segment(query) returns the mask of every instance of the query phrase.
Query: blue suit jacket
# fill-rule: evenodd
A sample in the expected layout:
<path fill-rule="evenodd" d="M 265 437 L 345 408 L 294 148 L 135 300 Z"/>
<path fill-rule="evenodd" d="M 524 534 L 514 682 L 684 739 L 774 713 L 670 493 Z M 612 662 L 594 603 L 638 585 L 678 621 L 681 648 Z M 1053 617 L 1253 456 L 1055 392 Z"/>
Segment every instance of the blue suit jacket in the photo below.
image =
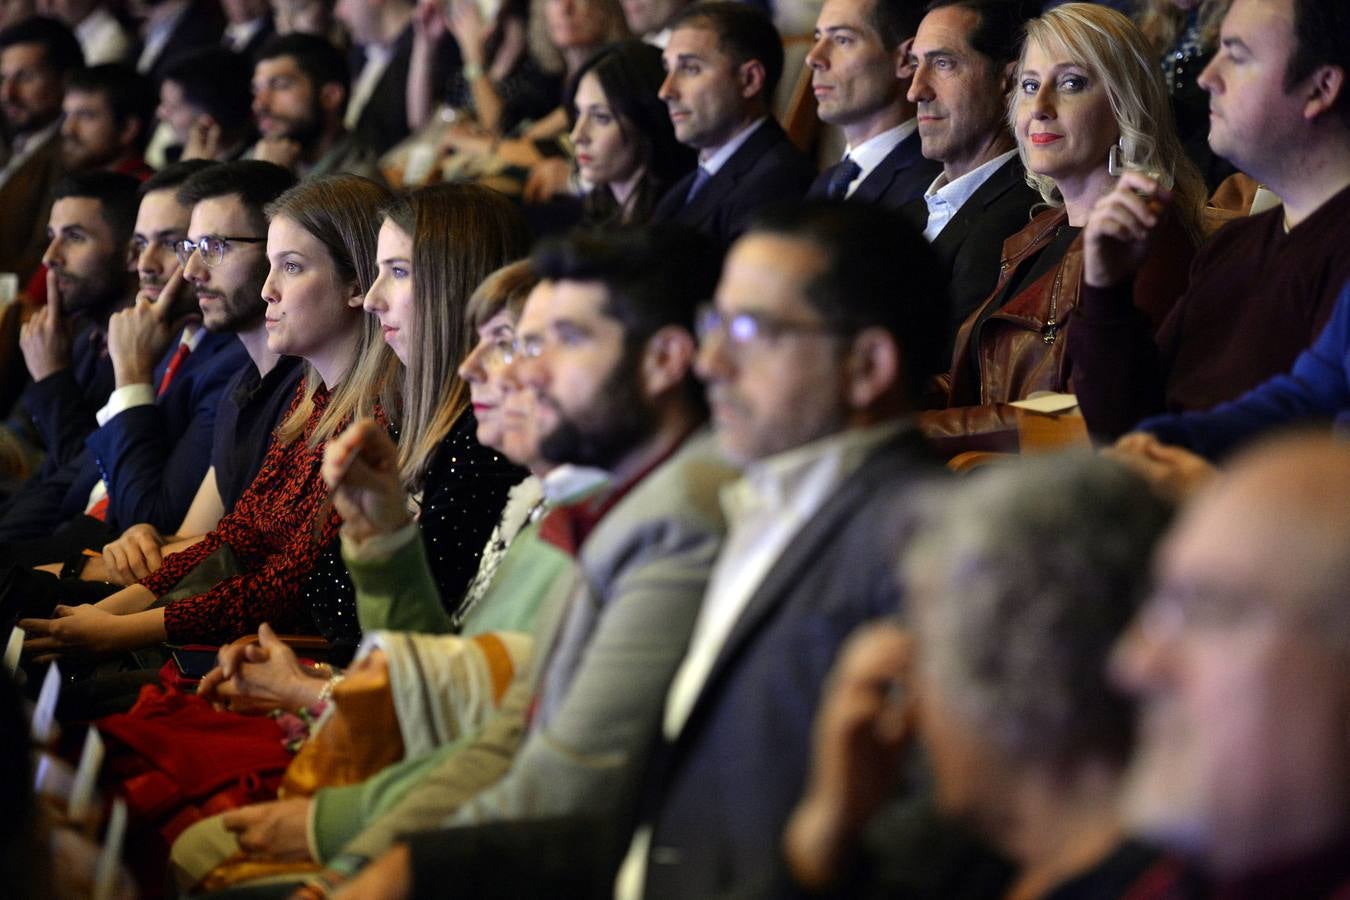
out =
<path fill-rule="evenodd" d="M 942 170 L 942 164 L 922 156 L 920 135 L 916 131 L 899 143 L 862 182 L 848 199 L 849 201 L 876 204 L 896 211 L 906 203 L 922 195 Z M 843 161 L 822 171 L 810 187 L 807 196 L 814 199 L 826 198 L 826 188 L 833 173 Z"/>
<path fill-rule="evenodd" d="M 842 642 L 860 623 L 899 612 L 901 592 L 893 573 L 903 522 L 903 494 L 934 471 L 918 433 L 909 430 L 873 453 L 792 540 L 732 628 L 679 736 L 672 742 L 662 741 L 643 780 L 642 819 L 654 828 L 644 895 L 649 898 L 713 898 L 732 895 L 750 885 L 770 883 L 777 871 L 783 827 L 802 790 L 809 761 L 811 732 L 821 688 Z"/>
<path fill-rule="evenodd" d="M 167 533 L 179 525 L 210 463 L 214 419 L 226 385 L 240 367 L 253 364 L 235 335 L 207 333 L 181 366 L 166 393 L 153 404 L 124 410 L 86 438 L 86 449 L 49 478 L 28 483 L 6 506 L 0 525 L 0 542 L 46 537 L 62 523 L 83 513 L 93 487 L 102 477 L 109 484 L 108 524 L 116 530 L 144 521 Z M 159 383 L 177 342 L 154 369 L 154 385 Z"/>
<path fill-rule="evenodd" d="M 776 121 L 770 118 L 759 127 L 687 204 L 685 199 L 697 173 L 696 169 L 674 184 L 653 211 L 653 222 L 673 221 L 702 231 L 727 247 L 747 229 L 755 213 L 766 204 L 802 197 L 815 174 L 815 168 L 796 148 Z"/>

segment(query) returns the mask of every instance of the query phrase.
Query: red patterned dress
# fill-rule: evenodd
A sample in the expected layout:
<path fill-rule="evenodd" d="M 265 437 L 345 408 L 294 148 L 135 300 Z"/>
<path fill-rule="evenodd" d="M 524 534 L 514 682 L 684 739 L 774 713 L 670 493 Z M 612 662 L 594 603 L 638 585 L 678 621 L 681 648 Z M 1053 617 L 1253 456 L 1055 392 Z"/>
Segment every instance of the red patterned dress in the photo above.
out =
<path fill-rule="evenodd" d="M 224 643 L 255 631 L 265 621 L 281 632 L 312 629 L 309 611 L 301 592 L 323 549 L 335 539 L 340 521 L 334 510 L 325 507 L 323 522 L 314 522 L 329 492 L 320 475 L 324 444 L 312 448 L 308 440 L 328 404 L 329 392 L 321 386 L 314 395 L 314 408 L 300 437 L 284 446 L 274 437 L 257 475 L 231 511 L 197 544 L 167 557 L 160 569 L 139 582 L 158 598 L 169 592 L 192 570 L 223 546 L 228 546 L 237 561 L 236 572 L 204 592 L 174 600 L 165 607 L 165 626 L 168 643 Z M 301 400 L 305 385 L 301 382 L 289 410 L 294 410 Z"/>

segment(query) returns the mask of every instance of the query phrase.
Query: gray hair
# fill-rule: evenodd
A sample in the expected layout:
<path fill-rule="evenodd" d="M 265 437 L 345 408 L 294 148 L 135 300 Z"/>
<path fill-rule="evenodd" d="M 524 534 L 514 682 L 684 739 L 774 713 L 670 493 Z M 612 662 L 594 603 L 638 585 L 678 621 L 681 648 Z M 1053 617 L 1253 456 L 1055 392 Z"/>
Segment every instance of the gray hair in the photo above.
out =
<path fill-rule="evenodd" d="M 996 467 L 922 500 L 927 522 L 902 562 L 904 580 L 915 592 L 914 616 L 923 666 L 955 700 L 959 717 L 976 727 L 1009 761 L 1066 768 L 1090 757 L 1123 765 L 1134 740 L 1132 706 L 1108 684 L 1106 665 L 1112 647 L 1134 615 L 1145 592 L 1151 554 L 1172 512 L 1141 480 L 1118 465 L 1090 455 L 1056 455 Z"/>

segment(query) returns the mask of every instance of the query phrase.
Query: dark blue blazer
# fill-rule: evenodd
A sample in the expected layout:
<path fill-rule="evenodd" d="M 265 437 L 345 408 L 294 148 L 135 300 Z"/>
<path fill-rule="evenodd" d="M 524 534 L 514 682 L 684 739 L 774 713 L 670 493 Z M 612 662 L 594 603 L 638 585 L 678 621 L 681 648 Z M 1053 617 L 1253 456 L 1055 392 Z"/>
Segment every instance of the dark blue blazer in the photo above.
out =
<path fill-rule="evenodd" d="M 842 642 L 862 623 L 900 611 L 900 590 L 893 573 L 904 529 L 903 495 L 935 471 L 918 433 L 908 430 L 872 454 L 792 540 L 735 623 L 679 736 L 672 742 L 662 740 L 643 779 L 641 820 L 654 827 L 645 888 L 646 898 L 713 898 L 730 896 L 749 885 L 770 883 L 777 869 L 784 824 L 802 792 L 809 761 L 812 726 L 823 684 Z"/>
<path fill-rule="evenodd" d="M 697 173 L 696 169 L 674 184 L 657 205 L 653 214 L 653 222 L 671 221 L 698 229 L 727 247 L 747 229 L 755 213 L 766 204 L 802 197 L 815 174 L 814 166 L 796 148 L 776 121 L 770 118 L 761 125 L 686 205 L 685 199 Z"/>
<path fill-rule="evenodd" d="M 863 181 L 849 198 L 850 202 L 872 203 L 895 211 L 914 198 L 921 198 L 926 190 L 942 170 L 942 164 L 922 156 L 920 136 L 916 131 L 899 143 Z M 826 189 L 832 174 L 841 165 L 842 161 L 822 171 L 812 184 L 807 194 L 808 198 L 821 199 L 826 198 Z"/>
<path fill-rule="evenodd" d="M 30 480 L 0 512 L 0 542 L 47 537 L 61 524 L 83 513 L 94 485 L 102 478 L 109 484 L 108 525 L 116 532 L 138 522 L 148 522 L 167 534 L 179 526 L 209 466 L 214 419 L 226 385 L 240 367 L 253 364 L 235 335 L 208 333 L 179 369 L 167 392 L 154 403 L 125 410 L 88 436 L 84 451 L 47 478 Z M 176 346 L 176 341 L 154 370 L 154 385 L 158 385 Z"/>
<path fill-rule="evenodd" d="M 102 329 L 89 322 L 75 332 L 72 341 L 70 366 L 26 387 L 21 399 L 40 437 L 45 456 L 41 474 L 49 474 L 83 452 L 85 438 L 98 427 L 95 414 L 104 404 L 114 385 L 114 373 Z"/>

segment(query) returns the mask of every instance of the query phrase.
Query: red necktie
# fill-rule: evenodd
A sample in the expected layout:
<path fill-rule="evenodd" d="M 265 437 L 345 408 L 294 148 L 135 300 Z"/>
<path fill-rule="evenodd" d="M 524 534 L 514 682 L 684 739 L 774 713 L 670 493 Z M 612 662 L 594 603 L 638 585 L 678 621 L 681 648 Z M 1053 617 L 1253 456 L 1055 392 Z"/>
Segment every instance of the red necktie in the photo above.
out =
<path fill-rule="evenodd" d="M 180 342 L 174 354 L 168 363 L 157 392 L 157 397 L 163 396 L 184 361 L 190 353 L 189 345 Z"/>

